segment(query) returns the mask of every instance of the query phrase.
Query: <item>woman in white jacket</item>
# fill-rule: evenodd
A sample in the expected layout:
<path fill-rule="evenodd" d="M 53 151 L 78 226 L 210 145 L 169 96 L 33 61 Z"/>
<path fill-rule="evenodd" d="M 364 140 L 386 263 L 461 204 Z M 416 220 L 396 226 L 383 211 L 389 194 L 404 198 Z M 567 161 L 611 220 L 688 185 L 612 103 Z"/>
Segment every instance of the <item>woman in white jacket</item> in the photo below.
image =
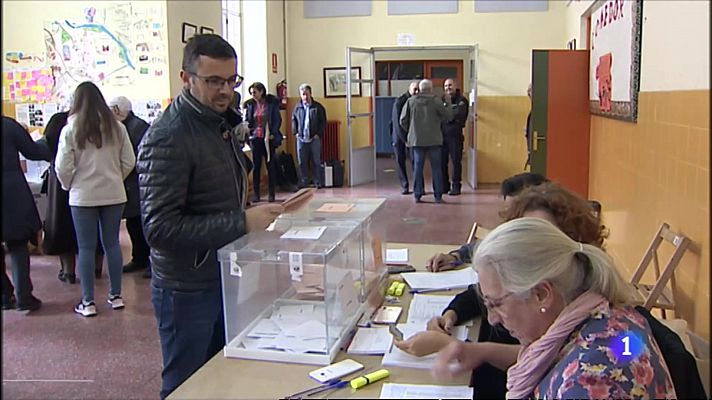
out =
<path fill-rule="evenodd" d="M 121 292 L 122 266 L 123 262 L 119 241 L 120 222 L 124 205 L 127 200 L 123 182 L 135 166 L 135 156 L 126 128 L 115 119 L 98 87 L 90 82 L 83 82 L 77 87 L 67 124 L 62 130 L 55 162 L 55 170 L 62 187 L 69 192 L 69 203 L 75 228 L 79 250 L 78 263 L 83 296 L 81 301 L 74 307 L 74 311 L 86 317 L 97 315 L 94 300 L 94 256 L 97 243 L 98 227 L 101 232 L 101 239 L 108 263 L 110 286 L 108 302 L 113 309 L 124 308 Z"/>

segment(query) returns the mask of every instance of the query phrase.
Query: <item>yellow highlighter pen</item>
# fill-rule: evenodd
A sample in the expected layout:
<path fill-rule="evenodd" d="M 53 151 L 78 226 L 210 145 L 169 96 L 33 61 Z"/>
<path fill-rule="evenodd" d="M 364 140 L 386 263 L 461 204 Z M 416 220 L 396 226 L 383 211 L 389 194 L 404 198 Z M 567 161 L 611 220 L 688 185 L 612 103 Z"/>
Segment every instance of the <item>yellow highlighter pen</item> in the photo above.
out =
<path fill-rule="evenodd" d="M 403 282 L 401 282 L 396 288 L 394 292 L 395 296 L 399 297 L 403 295 L 405 288 L 406 284 Z"/>
<path fill-rule="evenodd" d="M 371 373 L 354 379 L 350 381 L 350 386 L 354 389 L 358 389 L 369 384 L 389 376 L 389 371 L 385 369 L 382 369 Z"/>

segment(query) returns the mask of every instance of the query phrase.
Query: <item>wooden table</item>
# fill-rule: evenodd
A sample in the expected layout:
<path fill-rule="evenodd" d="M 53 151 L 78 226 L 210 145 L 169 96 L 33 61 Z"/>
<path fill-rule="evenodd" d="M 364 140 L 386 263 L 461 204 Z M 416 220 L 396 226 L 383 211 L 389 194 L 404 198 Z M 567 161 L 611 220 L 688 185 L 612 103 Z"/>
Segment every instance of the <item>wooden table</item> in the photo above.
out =
<path fill-rule="evenodd" d="M 168 399 L 236 399 L 281 398 L 317 386 L 317 382 L 308 377 L 309 372 L 320 367 L 315 365 L 293 364 L 232 358 L 227 358 L 220 351 L 170 395 Z M 379 398 L 383 382 L 410 384 L 469 385 L 469 375 L 463 376 L 460 380 L 448 383 L 434 381 L 428 369 L 420 369 L 389 367 L 390 377 L 353 391 L 350 387 L 316 395 L 309 398 L 320 398 L 324 396 L 335 398 Z M 386 248 L 408 248 L 410 262 L 417 270 L 424 271 L 426 260 L 431 256 L 439 252 L 446 253 L 459 245 L 440 245 L 389 243 Z M 350 355 L 341 350 L 334 362 L 350 358 L 364 365 L 367 372 L 381 368 L 382 356 L 370 356 Z M 413 296 L 406 292 L 402 298 L 403 311 L 399 322 L 404 322 L 407 318 L 408 306 Z M 471 329 L 472 334 L 476 334 L 477 329 Z M 347 377 L 352 379 L 356 374 Z"/>

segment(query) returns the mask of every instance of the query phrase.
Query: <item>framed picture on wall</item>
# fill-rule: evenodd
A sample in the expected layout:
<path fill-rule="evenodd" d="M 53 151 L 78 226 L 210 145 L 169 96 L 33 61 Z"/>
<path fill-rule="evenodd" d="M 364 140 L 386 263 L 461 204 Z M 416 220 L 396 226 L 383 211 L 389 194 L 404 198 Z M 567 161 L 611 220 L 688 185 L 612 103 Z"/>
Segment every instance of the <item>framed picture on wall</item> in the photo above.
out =
<path fill-rule="evenodd" d="M 640 74 L 642 18 L 643 0 L 612 2 L 602 2 L 592 13 L 590 19 L 589 100 L 591 113 L 611 118 L 633 122 L 637 121 Z"/>
<path fill-rule="evenodd" d="M 325 97 L 346 97 L 347 83 L 346 67 L 327 67 L 323 69 L 323 80 Z M 361 97 L 361 83 L 352 83 L 352 87 L 351 92 L 354 97 Z M 361 79 L 361 67 L 352 67 L 351 72 L 351 80 L 357 80 Z"/>
<path fill-rule="evenodd" d="M 201 26 L 201 30 L 200 33 L 203 34 L 214 34 L 214 30 L 212 28 L 204 26 Z"/>
<path fill-rule="evenodd" d="M 184 22 L 182 26 L 182 41 L 183 43 L 187 43 L 188 39 L 193 36 L 197 33 L 197 26 Z"/>

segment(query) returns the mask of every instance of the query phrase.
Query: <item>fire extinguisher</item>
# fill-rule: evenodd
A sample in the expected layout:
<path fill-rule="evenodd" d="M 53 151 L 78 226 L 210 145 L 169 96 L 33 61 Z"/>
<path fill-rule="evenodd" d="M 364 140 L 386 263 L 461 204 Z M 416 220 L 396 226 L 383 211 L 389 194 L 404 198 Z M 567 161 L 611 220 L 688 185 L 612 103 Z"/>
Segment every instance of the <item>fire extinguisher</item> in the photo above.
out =
<path fill-rule="evenodd" d="M 277 96 L 280 102 L 280 109 L 284 110 L 285 109 L 287 108 L 287 84 L 286 80 L 283 80 L 276 85 L 276 90 Z"/>

